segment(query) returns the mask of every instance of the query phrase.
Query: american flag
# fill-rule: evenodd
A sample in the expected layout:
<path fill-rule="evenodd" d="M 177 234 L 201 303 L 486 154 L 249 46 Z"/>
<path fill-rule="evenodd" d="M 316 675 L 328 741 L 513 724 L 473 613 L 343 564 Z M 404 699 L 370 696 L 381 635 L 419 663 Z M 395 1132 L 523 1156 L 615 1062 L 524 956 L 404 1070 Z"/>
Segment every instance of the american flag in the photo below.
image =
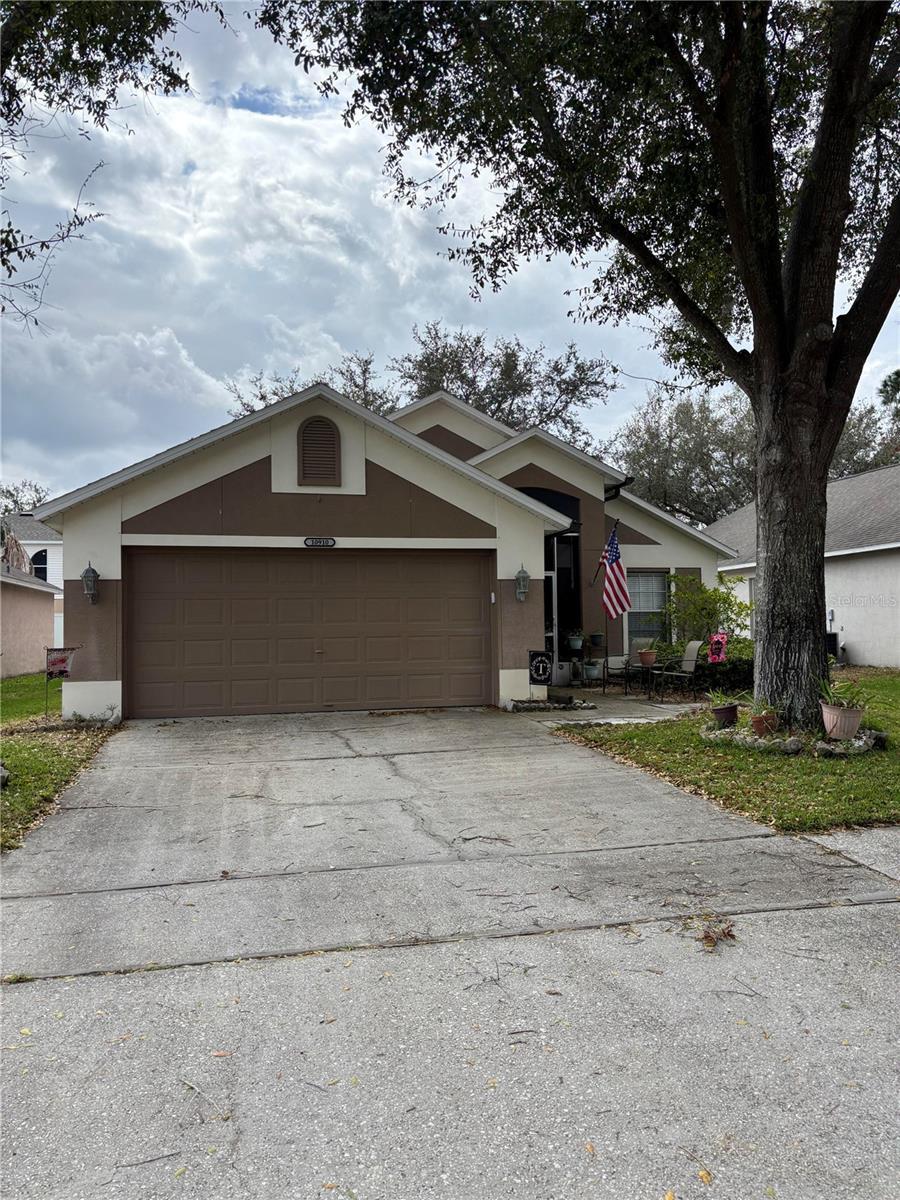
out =
<path fill-rule="evenodd" d="M 626 572 L 622 561 L 616 529 L 614 527 L 600 561 L 606 566 L 602 598 L 603 606 L 609 618 L 614 619 L 631 609 L 632 605 L 628 590 Z"/>

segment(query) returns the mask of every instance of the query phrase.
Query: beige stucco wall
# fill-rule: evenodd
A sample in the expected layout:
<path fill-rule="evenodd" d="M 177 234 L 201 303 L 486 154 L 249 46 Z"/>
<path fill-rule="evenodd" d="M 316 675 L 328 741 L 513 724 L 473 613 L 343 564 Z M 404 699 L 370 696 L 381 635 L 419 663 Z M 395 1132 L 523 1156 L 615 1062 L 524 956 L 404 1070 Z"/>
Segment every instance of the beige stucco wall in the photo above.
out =
<path fill-rule="evenodd" d="M 835 614 L 828 628 L 837 633 L 844 659 L 851 664 L 900 667 L 900 548 L 886 551 L 825 557 L 826 611 Z M 727 575 L 744 575 L 744 580 L 738 584 L 737 593 L 742 600 L 749 600 L 751 593 L 751 578 L 755 578 L 755 566 L 736 572 L 722 571 Z"/>
<path fill-rule="evenodd" d="M 436 425 L 440 425 L 484 449 L 490 449 L 506 439 L 508 435 L 440 400 L 436 400 L 409 413 L 401 411 L 392 417 L 393 422 L 413 433 L 418 434 Z"/>
<path fill-rule="evenodd" d="M 45 648 L 53 645 L 54 623 L 54 594 L 3 580 L 0 585 L 0 676 L 7 677 L 43 671 L 46 664 Z"/>
<path fill-rule="evenodd" d="M 307 491 L 296 486 L 296 431 L 309 414 L 321 412 L 333 417 L 341 428 L 343 491 L 365 495 L 365 460 L 369 460 L 494 526 L 497 537 L 443 540 L 378 537 L 337 538 L 338 547 L 366 549 L 412 549 L 424 544 L 496 550 L 498 580 L 512 580 L 523 564 L 537 582 L 543 579 L 544 519 L 478 483 L 453 464 L 438 461 L 385 430 L 372 427 L 324 399 L 317 399 L 121 486 L 112 492 L 74 507 L 63 516 L 64 574 L 71 596 L 67 606 L 67 635 L 92 644 L 99 639 L 105 651 L 80 654 L 78 678 L 63 683 L 63 712 L 99 712 L 121 699 L 121 615 L 117 585 L 122 577 L 122 547 L 129 545 L 234 546 L 253 545 L 303 549 L 303 537 L 264 537 L 121 534 L 122 521 L 266 457 L 272 457 L 272 486 L 274 491 Z M 528 696 L 527 655 L 522 656 L 522 632 L 517 621 L 498 620 L 498 700 Z M 86 608 L 76 582 L 89 560 L 100 573 L 100 604 Z M 533 649 L 543 645 L 543 618 L 534 618 Z M 427 410 L 429 426 L 436 420 L 431 405 Z M 474 431 L 467 428 L 458 432 L 474 440 Z M 488 428 L 476 422 L 483 441 Z M 537 600 L 533 600 L 528 614 L 537 613 Z M 466 417 L 447 406 L 446 413 Z"/>
<path fill-rule="evenodd" d="M 622 557 L 627 568 L 674 568 L 700 567 L 703 584 L 714 587 L 717 581 L 719 552 L 687 533 L 683 533 L 666 521 L 659 519 L 621 496 L 606 503 L 607 517 L 618 518 L 631 527 L 654 539 L 657 545 L 622 545 Z"/>

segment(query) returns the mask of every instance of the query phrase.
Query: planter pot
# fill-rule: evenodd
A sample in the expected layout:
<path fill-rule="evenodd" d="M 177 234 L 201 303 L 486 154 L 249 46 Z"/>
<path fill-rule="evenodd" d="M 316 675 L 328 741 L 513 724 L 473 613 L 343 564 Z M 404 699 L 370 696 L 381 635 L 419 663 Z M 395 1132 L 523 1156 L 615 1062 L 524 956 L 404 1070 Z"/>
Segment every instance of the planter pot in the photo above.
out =
<path fill-rule="evenodd" d="M 737 724 L 738 704 L 731 704 L 712 708 L 712 713 L 719 728 L 731 727 Z"/>
<path fill-rule="evenodd" d="M 657 650 L 643 650 L 638 652 L 638 654 L 641 665 L 647 667 L 655 664 L 657 657 Z"/>
<path fill-rule="evenodd" d="M 584 637 L 569 637 L 567 640 L 569 648 L 575 650 L 581 649 L 584 641 Z"/>
<path fill-rule="evenodd" d="M 601 677 L 603 667 L 599 664 L 589 664 L 587 663 L 583 665 L 583 678 L 587 681 L 598 681 Z"/>
<path fill-rule="evenodd" d="M 769 712 L 764 714 L 754 715 L 750 716 L 750 722 L 754 732 L 757 737 L 762 738 L 769 736 L 775 733 L 779 725 L 779 718 L 777 713 Z"/>
<path fill-rule="evenodd" d="M 820 700 L 822 716 L 826 737 L 836 740 L 843 740 L 852 739 L 857 733 L 862 719 L 864 708 L 851 708 L 832 705 Z"/>
<path fill-rule="evenodd" d="M 591 646 L 595 648 L 603 648 L 605 641 L 605 635 L 602 633 L 592 633 L 589 637 Z"/>

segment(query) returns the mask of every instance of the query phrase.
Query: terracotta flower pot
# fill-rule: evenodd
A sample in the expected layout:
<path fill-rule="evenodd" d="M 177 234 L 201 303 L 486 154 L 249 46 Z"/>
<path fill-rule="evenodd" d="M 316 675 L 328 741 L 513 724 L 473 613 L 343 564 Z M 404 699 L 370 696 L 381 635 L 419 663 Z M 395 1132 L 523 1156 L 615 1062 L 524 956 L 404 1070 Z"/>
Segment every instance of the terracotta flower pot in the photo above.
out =
<path fill-rule="evenodd" d="M 646 667 L 655 664 L 657 657 L 657 650 L 640 650 L 638 654 L 641 665 Z"/>
<path fill-rule="evenodd" d="M 824 701 L 820 701 L 823 721 L 826 737 L 836 740 L 843 740 L 852 739 L 857 734 L 864 712 L 863 708 L 851 708 L 828 704 Z"/>
<path fill-rule="evenodd" d="M 737 721 L 738 707 L 737 703 L 712 708 L 712 712 L 719 728 L 724 728 L 736 725 Z"/>
<path fill-rule="evenodd" d="M 768 712 L 764 714 L 752 715 L 750 718 L 750 722 L 756 736 L 760 738 L 770 736 L 775 733 L 778 728 L 779 722 L 779 718 L 777 714 L 773 712 Z"/>

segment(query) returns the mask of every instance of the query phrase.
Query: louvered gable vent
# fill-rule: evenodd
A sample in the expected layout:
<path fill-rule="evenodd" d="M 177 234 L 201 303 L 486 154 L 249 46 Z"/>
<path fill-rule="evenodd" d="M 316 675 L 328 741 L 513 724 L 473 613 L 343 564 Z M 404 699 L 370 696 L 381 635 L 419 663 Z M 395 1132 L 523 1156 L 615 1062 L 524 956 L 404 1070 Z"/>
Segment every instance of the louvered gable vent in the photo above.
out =
<path fill-rule="evenodd" d="M 327 418 L 315 415 L 304 422 L 298 431 L 298 484 L 305 485 L 339 486 L 341 482 L 340 434 L 336 425 Z"/>

